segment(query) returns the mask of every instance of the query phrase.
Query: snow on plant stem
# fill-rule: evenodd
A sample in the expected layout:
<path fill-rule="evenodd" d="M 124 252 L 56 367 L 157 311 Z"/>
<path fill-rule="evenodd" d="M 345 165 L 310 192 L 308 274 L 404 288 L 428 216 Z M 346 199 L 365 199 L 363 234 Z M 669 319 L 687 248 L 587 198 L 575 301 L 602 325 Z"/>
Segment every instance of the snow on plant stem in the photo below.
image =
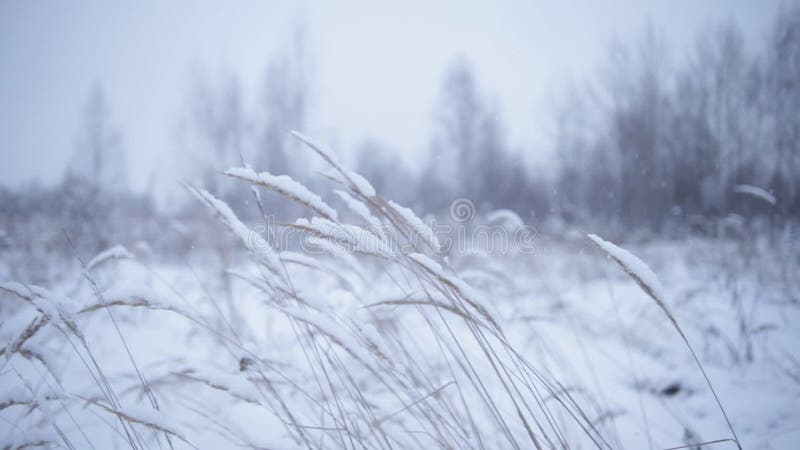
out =
<path fill-rule="evenodd" d="M 337 211 L 328 205 L 317 195 L 312 192 L 303 185 L 286 175 L 273 175 L 267 172 L 263 172 L 257 173 L 253 170 L 249 168 L 232 168 L 224 172 L 226 175 L 246 181 L 256 185 L 265 187 L 303 205 L 323 217 L 329 220 L 336 221 L 338 217 Z"/>
<path fill-rule="evenodd" d="M 347 170 L 346 173 L 347 177 L 350 181 L 357 192 L 368 198 L 373 198 L 376 194 L 374 187 L 370 184 L 368 180 L 356 172 L 351 171 Z"/>
<path fill-rule="evenodd" d="M 326 146 L 306 136 L 298 131 L 291 131 L 291 134 L 311 148 L 332 166 L 338 170 L 344 172 L 345 170 L 334 156 L 333 151 Z"/>
<path fill-rule="evenodd" d="M 491 212 L 485 217 L 488 223 L 498 223 L 504 225 L 510 229 L 514 230 L 523 226 L 525 222 L 515 212 L 509 209 L 499 209 Z"/>
<path fill-rule="evenodd" d="M 672 318 L 671 314 L 667 309 L 664 299 L 666 298 L 663 286 L 657 276 L 650 268 L 647 264 L 633 254 L 622 248 L 593 234 L 589 234 L 588 237 L 614 260 L 628 275 L 632 277 L 647 294 L 657 302 L 662 309 Z"/>
<path fill-rule="evenodd" d="M 264 240 L 262 236 L 252 230 L 240 221 L 228 205 L 223 201 L 215 197 L 206 190 L 188 187 L 189 190 L 212 210 L 218 214 L 222 222 L 246 245 L 251 252 L 258 255 L 273 272 L 279 273 L 280 262 L 277 254 L 270 244 Z"/>
<path fill-rule="evenodd" d="M 134 259 L 133 255 L 122 245 L 116 245 L 98 254 L 90 260 L 86 266 L 86 270 L 90 270 L 102 264 L 107 261 L 115 259 Z"/>
<path fill-rule="evenodd" d="M 156 431 L 165 433 L 176 437 L 192 447 L 196 448 L 182 433 L 178 432 L 178 428 L 173 424 L 159 411 L 141 407 L 136 405 L 130 405 L 123 409 L 106 405 L 95 399 L 84 399 L 87 403 L 98 407 L 130 423 L 135 423 L 146 427 Z"/>
<path fill-rule="evenodd" d="M 725 410 L 702 364 L 684 332 L 665 303 L 665 296 L 663 286 L 654 272 L 640 259 L 626 250 L 593 234 L 587 236 L 610 257 L 640 286 L 644 292 L 654 300 L 670 320 L 692 355 L 719 407 L 733 436 L 733 440 L 739 449 L 742 449 L 739 439 Z"/>
<path fill-rule="evenodd" d="M 751 196 L 761 200 L 773 206 L 777 203 L 775 196 L 770 193 L 762 188 L 756 186 L 744 184 L 741 184 L 734 187 L 734 192 L 743 194 Z"/>
<path fill-rule="evenodd" d="M 411 230 L 413 232 L 422 238 L 429 247 L 435 252 L 440 252 L 442 248 L 433 230 L 418 217 L 415 214 L 410 208 L 404 207 L 392 201 L 388 201 L 387 205 L 398 215 L 399 215 L 406 224 Z"/>
<path fill-rule="evenodd" d="M 297 131 L 291 131 L 291 134 L 297 138 L 318 154 L 335 169 L 341 175 L 343 179 L 336 178 L 340 181 L 349 186 L 355 192 L 366 198 L 370 198 L 375 197 L 376 192 L 373 186 L 363 177 L 357 173 L 347 170 L 334 156 L 334 152 L 324 145 L 308 137 Z"/>
<path fill-rule="evenodd" d="M 406 256 L 413 261 L 437 279 L 449 286 L 457 292 L 464 301 L 471 306 L 498 331 L 500 331 L 499 323 L 489 309 L 489 303 L 482 298 L 479 294 L 466 283 L 457 277 L 451 276 L 445 272 L 440 264 L 424 254 L 420 253 L 411 253 Z"/>
<path fill-rule="evenodd" d="M 336 190 L 335 193 L 345 202 L 349 209 L 370 225 L 377 228 L 381 227 L 381 222 L 370 213 L 369 209 L 365 204 L 349 195 L 347 192 L 340 190 Z"/>
<path fill-rule="evenodd" d="M 340 224 L 318 217 L 314 217 L 309 221 L 303 218 L 297 219 L 294 226 L 302 230 L 314 233 L 321 237 L 345 246 L 344 250 L 350 251 L 383 257 L 388 257 L 392 255 L 391 245 L 383 240 L 379 237 L 365 229 L 354 225 L 346 224 Z"/>

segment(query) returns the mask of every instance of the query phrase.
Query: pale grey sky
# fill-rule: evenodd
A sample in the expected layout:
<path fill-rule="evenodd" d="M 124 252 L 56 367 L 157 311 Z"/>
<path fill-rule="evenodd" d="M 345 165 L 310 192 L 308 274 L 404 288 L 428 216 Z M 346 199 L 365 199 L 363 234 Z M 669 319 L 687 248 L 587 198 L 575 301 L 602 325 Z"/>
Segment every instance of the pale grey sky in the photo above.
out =
<path fill-rule="evenodd" d="M 492 95 L 503 112 L 514 144 L 542 143 L 551 92 L 568 80 L 590 77 L 612 39 L 635 39 L 649 18 L 676 51 L 686 47 L 703 24 L 733 18 L 753 44 L 760 43 L 779 6 L 779 0 L 747 0 L 469 1 L 331 1 L 267 2 L 147 1 L 128 3 L 104 1 L 57 2 L 0 0 L 0 183 L 14 187 L 38 178 L 46 182 L 58 179 L 71 156 L 87 93 L 95 80 L 102 83 L 116 122 L 123 132 L 133 187 L 143 187 L 152 173 L 163 183 L 175 178 L 174 167 L 183 154 L 172 135 L 185 107 L 193 68 L 240 74 L 251 104 L 269 58 L 286 47 L 297 23 L 305 23 L 314 60 L 312 108 L 308 132 L 347 150 L 369 136 L 403 151 L 416 152 L 425 148 L 443 71 L 457 56 L 464 56 L 473 66 L 483 90 Z"/>

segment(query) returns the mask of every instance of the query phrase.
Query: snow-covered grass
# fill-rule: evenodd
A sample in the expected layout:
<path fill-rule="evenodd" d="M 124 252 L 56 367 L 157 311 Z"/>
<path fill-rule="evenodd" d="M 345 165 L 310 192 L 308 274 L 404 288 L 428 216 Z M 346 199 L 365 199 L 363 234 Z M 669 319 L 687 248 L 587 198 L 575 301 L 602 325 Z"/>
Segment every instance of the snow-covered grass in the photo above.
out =
<path fill-rule="evenodd" d="M 751 196 L 759 199 L 773 206 L 777 205 L 777 201 L 774 195 L 763 189 L 756 186 L 748 185 L 738 185 L 734 187 L 734 192 L 735 192 Z"/>
<path fill-rule="evenodd" d="M 317 252 L 306 254 L 279 248 L 240 219 L 230 206 L 200 188 L 189 188 L 223 226 L 237 237 L 239 255 L 226 270 L 235 281 L 226 293 L 214 260 L 201 254 L 182 263 L 149 263 L 119 246 L 94 258 L 70 281 L 46 288 L 11 282 L 0 284 L 2 356 L 0 363 L 0 447 L 137 448 L 668 448 L 717 441 L 706 448 L 736 448 L 732 428 L 744 448 L 790 448 L 800 435 L 800 414 L 795 406 L 800 390 L 800 360 L 795 349 L 800 315 L 797 240 L 793 234 L 748 237 L 746 241 L 703 239 L 641 243 L 625 250 L 604 240 L 552 239 L 538 252 L 439 254 L 437 236 L 413 211 L 382 198 L 365 179 L 343 167 L 330 150 L 297 133 L 328 163 L 350 216 L 293 180 L 242 169 L 227 173 L 295 200 L 321 216 L 286 225 L 312 239 Z M 705 382 L 711 380 L 731 423 L 729 428 Z M 634 279 L 619 270 L 606 256 L 618 262 Z M 708 374 L 698 371 L 693 354 Z"/>
<path fill-rule="evenodd" d="M 642 289 L 661 309 L 672 323 L 676 330 L 683 340 L 702 374 L 731 432 L 732 437 L 731 441 L 735 443 L 740 450 L 742 447 L 735 430 L 700 360 L 682 328 L 667 305 L 667 297 L 663 286 L 655 273 L 641 260 L 626 250 L 591 233 L 589 238 L 611 257 Z M 710 443 L 720 443 L 728 440 L 718 439 Z"/>

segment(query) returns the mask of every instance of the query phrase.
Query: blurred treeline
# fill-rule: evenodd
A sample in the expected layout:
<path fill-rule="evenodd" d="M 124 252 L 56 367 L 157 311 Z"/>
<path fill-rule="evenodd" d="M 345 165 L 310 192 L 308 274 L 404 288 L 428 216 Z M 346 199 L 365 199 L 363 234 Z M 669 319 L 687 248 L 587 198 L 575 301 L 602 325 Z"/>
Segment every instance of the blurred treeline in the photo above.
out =
<path fill-rule="evenodd" d="M 735 24 L 727 23 L 703 30 L 686 58 L 675 60 L 651 30 L 637 44 L 613 48 L 599 83 L 574 89 L 560 104 L 556 145 L 560 169 L 556 185 L 558 202 L 576 216 L 617 220 L 627 227 L 659 228 L 675 219 L 683 221 L 696 217 L 719 217 L 724 214 L 769 212 L 783 218 L 797 217 L 800 207 L 800 7 L 780 12 L 765 44 L 748 46 Z M 754 185 L 769 191 L 777 200 L 774 211 L 733 189 L 740 184 Z"/>
<path fill-rule="evenodd" d="M 414 164 L 378 140 L 367 140 L 349 156 L 352 167 L 370 180 L 381 195 L 430 214 L 444 214 L 454 198 L 467 197 L 482 211 L 510 208 L 531 224 L 552 220 L 560 223 L 655 231 L 678 227 L 700 229 L 730 214 L 789 222 L 800 214 L 800 6 L 780 10 L 765 41 L 746 42 L 735 23 L 713 25 L 699 33 L 692 48 L 676 53 L 649 27 L 636 42 L 613 45 L 600 72 L 554 96 L 552 148 L 526 148 L 510 143 L 499 107 L 478 83 L 468 63 L 458 60 L 444 75 L 428 149 Z M 99 86 L 89 95 L 70 166 L 61 182 L 52 187 L 0 188 L 0 251 L 88 256 L 115 243 L 158 247 L 159 253 L 173 253 L 210 240 L 195 228 L 204 214 L 187 194 L 184 206 L 156 207 L 153 189 L 135 193 L 127 187 L 123 137 Z M 309 167 L 311 157 L 286 132 L 292 129 L 305 130 L 312 102 L 311 58 L 301 31 L 284 52 L 267 63 L 254 109 L 245 105 L 243 90 L 236 76 L 194 79 L 180 122 L 177 144 L 190 168 L 175 177 L 201 185 L 230 202 L 244 216 L 255 220 L 261 213 L 252 191 L 218 174 L 223 169 L 244 164 L 276 174 L 287 174 L 317 189 L 325 178 L 312 175 L 320 166 Z M 259 199 L 264 213 L 292 219 L 300 211 L 275 196 L 265 194 Z M 761 187 L 776 197 L 776 206 L 733 190 L 739 184 Z M 552 155 L 544 160 L 533 155 Z"/>

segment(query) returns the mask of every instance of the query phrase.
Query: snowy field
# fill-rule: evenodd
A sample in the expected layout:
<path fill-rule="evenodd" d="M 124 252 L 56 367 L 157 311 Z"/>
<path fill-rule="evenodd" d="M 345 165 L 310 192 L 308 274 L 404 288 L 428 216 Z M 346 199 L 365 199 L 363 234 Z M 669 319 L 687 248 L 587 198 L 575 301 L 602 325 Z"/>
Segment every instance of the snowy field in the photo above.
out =
<path fill-rule="evenodd" d="M 30 2 L 0 1 L 0 104 L 0 449 L 258 449 L 448 449 L 800 450 L 800 7 L 800 1 L 685 1 L 533 2 L 522 0 L 478 2 L 243 1 L 226 8 L 211 2 Z"/>
<path fill-rule="evenodd" d="M 227 172 L 232 177 L 270 188 L 304 205 L 316 219 L 300 219 L 289 228 L 308 238 L 306 250 L 275 248 L 253 222 L 245 224 L 223 203 L 201 189 L 193 192 L 211 210 L 209 236 L 235 236 L 225 268 L 209 247 L 190 252 L 184 260 L 168 262 L 149 251 L 116 247 L 73 269 L 51 287 L 9 281 L 0 285 L 3 351 L 0 375 L 0 432 L 3 448 L 37 447 L 106 448 L 688 448 L 699 442 L 716 442 L 702 448 L 738 448 L 726 420 L 691 353 L 665 311 L 673 316 L 702 363 L 743 448 L 792 449 L 800 437 L 800 356 L 797 349 L 800 289 L 797 230 L 791 229 L 760 235 L 741 223 L 721 237 L 627 239 L 619 244 L 636 257 L 600 240 L 602 249 L 582 232 L 541 230 L 523 246 L 487 249 L 487 242 L 443 251 L 444 242 L 410 210 L 378 196 L 366 180 L 330 161 L 337 170 L 329 174 L 350 192 L 331 205 L 291 180 L 241 169 Z M 518 218 L 503 211 L 474 218 L 470 224 L 499 223 L 510 232 L 524 226 Z M 13 261 L 10 253 L 3 260 L 4 274 Z M 628 275 L 611 256 L 627 265 Z"/>

